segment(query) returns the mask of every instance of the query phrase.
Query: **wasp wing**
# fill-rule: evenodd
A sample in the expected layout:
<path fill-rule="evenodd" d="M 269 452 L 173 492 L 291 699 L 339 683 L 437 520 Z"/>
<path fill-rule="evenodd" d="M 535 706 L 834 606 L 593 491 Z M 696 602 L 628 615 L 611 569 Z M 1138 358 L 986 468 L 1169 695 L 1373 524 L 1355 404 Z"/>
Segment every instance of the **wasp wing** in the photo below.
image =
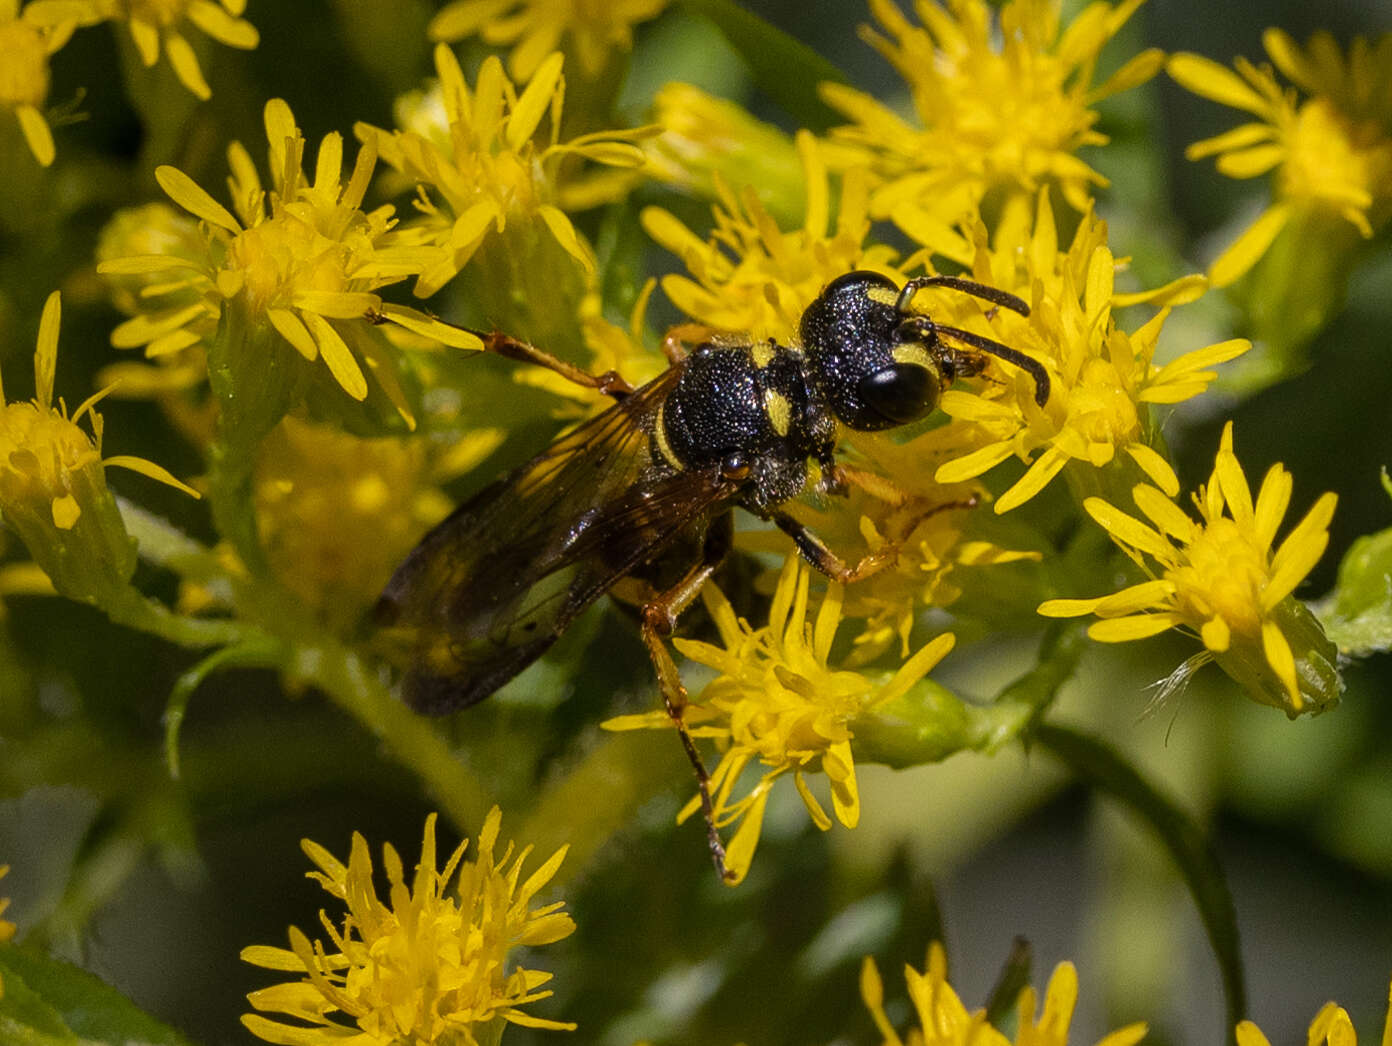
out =
<path fill-rule="evenodd" d="M 431 531 L 397 570 L 378 601 L 377 620 L 406 643 L 408 666 L 402 697 L 417 711 L 441 715 L 484 699 L 538 658 L 571 622 L 618 579 L 660 551 L 702 517 L 735 497 L 740 485 L 722 476 L 719 467 L 672 471 L 654 463 L 651 442 L 658 411 L 682 371 L 680 364 L 561 438 L 537 458 L 480 491 Z"/>

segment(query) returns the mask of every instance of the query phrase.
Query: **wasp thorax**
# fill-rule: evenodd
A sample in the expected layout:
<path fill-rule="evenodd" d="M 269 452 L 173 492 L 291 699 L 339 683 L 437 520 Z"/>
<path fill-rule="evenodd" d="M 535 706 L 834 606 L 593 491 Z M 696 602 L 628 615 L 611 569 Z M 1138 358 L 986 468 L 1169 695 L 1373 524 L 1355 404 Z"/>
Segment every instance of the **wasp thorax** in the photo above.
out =
<path fill-rule="evenodd" d="M 928 414 L 937 404 L 943 384 L 941 367 L 921 341 L 921 331 L 905 323 L 907 316 L 899 306 L 900 290 L 891 280 L 875 272 L 854 271 L 833 280 L 803 314 L 800 332 L 811 378 L 840 421 L 851 428 L 864 431 L 884 429 L 914 421 Z"/>

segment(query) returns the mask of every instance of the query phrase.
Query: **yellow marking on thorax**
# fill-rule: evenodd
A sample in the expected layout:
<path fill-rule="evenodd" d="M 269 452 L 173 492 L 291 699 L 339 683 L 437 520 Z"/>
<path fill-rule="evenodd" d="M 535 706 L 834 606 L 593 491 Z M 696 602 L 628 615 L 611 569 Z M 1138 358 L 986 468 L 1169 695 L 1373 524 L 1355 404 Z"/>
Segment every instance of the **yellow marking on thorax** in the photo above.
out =
<path fill-rule="evenodd" d="M 900 293 L 896 288 L 879 286 L 872 286 L 866 289 L 866 296 L 878 304 L 887 305 L 893 307 L 897 305 Z"/>
<path fill-rule="evenodd" d="M 669 443 L 665 429 L 664 417 L 665 403 L 660 404 L 654 421 L 654 439 L 661 455 L 670 465 L 677 469 L 682 469 L 684 465 Z"/>
<path fill-rule="evenodd" d="M 790 427 L 791 419 L 791 406 L 787 398 L 781 393 L 770 388 L 764 392 L 764 409 L 773 429 L 778 436 L 782 437 L 787 435 Z"/>
<path fill-rule="evenodd" d="M 760 341 L 750 347 L 751 358 L 757 368 L 762 369 L 768 366 L 772 361 L 777 353 L 775 347 L 770 341 Z"/>
<path fill-rule="evenodd" d="M 920 342 L 907 342 L 894 347 L 892 351 L 892 356 L 895 362 L 915 364 L 934 371 L 938 369 L 935 362 Z"/>

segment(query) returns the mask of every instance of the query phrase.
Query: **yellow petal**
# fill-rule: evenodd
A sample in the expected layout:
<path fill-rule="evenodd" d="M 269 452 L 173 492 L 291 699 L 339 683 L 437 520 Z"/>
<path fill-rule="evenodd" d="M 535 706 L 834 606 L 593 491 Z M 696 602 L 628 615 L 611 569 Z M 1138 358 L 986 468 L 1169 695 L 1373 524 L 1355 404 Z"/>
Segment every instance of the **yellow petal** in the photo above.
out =
<path fill-rule="evenodd" d="M 554 52 L 548 56 L 536 70 L 523 94 L 519 97 L 508 118 L 505 140 L 509 149 L 517 153 L 534 135 L 558 88 L 564 57 L 560 52 Z"/>
<path fill-rule="evenodd" d="M 161 187 L 172 200 L 194 215 L 234 234 L 242 233 L 242 227 L 232 215 L 186 174 L 177 168 L 167 165 L 156 168 L 155 177 Z"/>
<path fill-rule="evenodd" d="M 1260 116 L 1270 113 L 1270 106 L 1266 100 L 1231 70 L 1209 59 L 1193 53 L 1178 53 L 1171 56 L 1166 66 L 1169 75 L 1190 91 L 1225 105 L 1246 110 Z"/>
<path fill-rule="evenodd" d="M 1226 622 L 1220 617 L 1214 617 L 1204 623 L 1200 630 L 1200 637 L 1208 649 L 1217 653 L 1225 652 L 1229 647 L 1231 636 L 1230 630 Z"/>
<path fill-rule="evenodd" d="M 1149 478 L 1166 494 L 1173 498 L 1179 491 L 1179 481 L 1172 468 L 1162 455 L 1149 446 L 1139 443 L 1132 443 L 1125 447 L 1126 451 Z"/>
<path fill-rule="evenodd" d="M 1012 448 L 1008 440 L 988 445 L 962 457 L 939 466 L 934 475 L 935 482 L 944 484 L 961 482 L 975 477 L 987 471 L 1012 455 Z"/>
<path fill-rule="evenodd" d="M 1185 622 L 1182 616 L 1172 612 L 1159 612 L 1098 621 L 1088 627 L 1088 636 L 1099 642 L 1124 642 L 1148 638 Z"/>
<path fill-rule="evenodd" d="M 211 89 L 204 78 L 196 56 L 191 46 L 182 35 L 172 30 L 167 30 L 165 45 L 172 66 L 178 79 L 192 93 L 201 100 L 206 100 L 211 97 Z"/>
<path fill-rule="evenodd" d="M 1024 503 L 1042 490 L 1062 469 L 1068 460 L 1068 455 L 1056 446 L 1050 446 L 1030 467 L 1020 479 L 999 497 L 993 507 L 996 514 L 1002 514 Z"/>
<path fill-rule="evenodd" d="M 50 166 L 55 159 L 56 150 L 50 127 L 42 114 L 35 106 L 25 104 L 16 105 L 14 111 L 28 145 L 37 162 L 44 167 Z"/>
<path fill-rule="evenodd" d="M 1224 287 L 1230 285 L 1250 270 L 1267 250 L 1289 220 L 1290 209 L 1288 204 L 1280 203 L 1270 207 L 1231 245 L 1211 264 L 1208 274 L 1213 287 Z"/>
<path fill-rule="evenodd" d="M 119 467 L 134 471 L 172 487 L 196 499 L 201 497 L 198 491 L 174 477 L 172 473 L 155 463 L 135 456 L 119 455 L 103 459 L 103 466 Z"/>
<path fill-rule="evenodd" d="M 51 406 L 56 372 L 56 360 L 61 322 L 61 293 L 53 290 L 46 299 L 41 316 L 34 360 L 36 401 L 45 407 Z M 0 409 L 3 409 L 3 399 L 0 399 Z"/>
<path fill-rule="evenodd" d="M 1289 643 L 1278 625 L 1271 621 L 1264 621 L 1262 627 L 1263 650 L 1268 663 L 1285 688 L 1291 710 L 1298 711 L 1302 709 L 1304 703 L 1299 690 L 1294 659 Z"/>
<path fill-rule="evenodd" d="M 192 0 L 187 9 L 188 18 L 205 33 L 222 43 L 235 48 L 246 50 L 254 49 L 259 44 L 259 33 L 252 24 L 240 18 L 235 17 L 220 5 L 202 0 Z"/>
<path fill-rule="evenodd" d="M 52 502 L 51 511 L 53 522 L 58 529 L 66 531 L 71 529 L 80 517 L 81 511 L 79 504 L 70 493 L 56 498 Z"/>
<path fill-rule="evenodd" d="M 342 337 L 329 322 L 316 314 L 307 312 L 300 315 L 314 338 L 320 352 L 338 384 L 353 398 L 360 401 L 366 398 L 367 390 L 366 380 L 360 367 Z"/>
<path fill-rule="evenodd" d="M 1219 157 L 1217 167 L 1220 172 L 1229 178 L 1242 179 L 1256 177 L 1266 173 L 1281 163 L 1287 154 L 1286 147 L 1276 144 L 1264 144 L 1229 152 Z"/>

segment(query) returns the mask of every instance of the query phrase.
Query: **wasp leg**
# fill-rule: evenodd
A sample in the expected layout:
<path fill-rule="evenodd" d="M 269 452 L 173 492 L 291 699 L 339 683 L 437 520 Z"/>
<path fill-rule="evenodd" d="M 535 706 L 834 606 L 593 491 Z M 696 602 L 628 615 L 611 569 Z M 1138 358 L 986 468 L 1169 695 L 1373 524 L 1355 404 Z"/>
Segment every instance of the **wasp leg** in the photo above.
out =
<path fill-rule="evenodd" d="M 710 340 L 719 333 L 718 329 L 695 323 L 689 323 L 676 326 L 668 330 L 661 343 L 661 349 L 671 364 L 682 362 L 689 354 L 688 345 L 699 345 Z"/>
<path fill-rule="evenodd" d="M 677 618 L 694 600 L 702 587 L 729 551 L 733 540 L 733 517 L 729 512 L 714 520 L 706 536 L 701 559 L 675 586 L 657 595 L 643 607 L 641 633 L 654 665 L 666 710 L 673 723 L 697 779 L 702 814 L 706 824 L 709 850 L 717 872 L 724 882 L 732 878 L 725 865 L 725 852 L 716 825 L 709 776 L 683 719 L 688 695 L 664 639 L 674 631 Z"/>
<path fill-rule="evenodd" d="M 569 381 L 581 387 L 594 389 L 617 400 L 621 400 L 634 391 L 634 387 L 615 371 L 611 370 L 598 375 L 593 375 L 529 344 L 499 332 L 481 334 L 485 350 L 507 358 L 547 368 Z"/>
<path fill-rule="evenodd" d="M 854 565 L 848 564 L 828 548 L 818 536 L 794 518 L 781 512 L 773 512 L 769 517 L 775 524 L 792 538 L 799 551 L 808 562 L 830 578 L 843 583 L 849 583 L 872 575 L 890 564 L 898 554 L 898 543 L 890 543 L 864 556 Z"/>

